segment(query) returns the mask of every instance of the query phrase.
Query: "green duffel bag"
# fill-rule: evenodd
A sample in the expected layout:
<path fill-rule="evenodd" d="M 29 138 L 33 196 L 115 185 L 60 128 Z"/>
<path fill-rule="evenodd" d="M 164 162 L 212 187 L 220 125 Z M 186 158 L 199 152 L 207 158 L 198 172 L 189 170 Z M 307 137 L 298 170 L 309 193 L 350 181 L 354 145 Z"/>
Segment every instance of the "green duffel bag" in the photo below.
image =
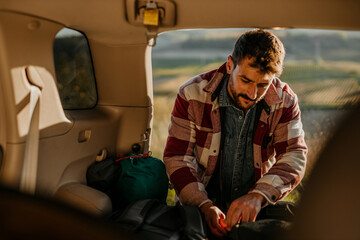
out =
<path fill-rule="evenodd" d="M 127 156 L 117 160 L 121 166 L 121 172 L 116 184 L 116 189 L 115 189 L 118 201 L 120 206 L 125 206 L 132 202 L 145 199 L 158 199 L 161 203 L 166 203 L 166 196 L 167 198 L 169 180 L 166 171 L 164 163 L 159 159 L 152 157 L 148 154 L 140 155 L 130 154 Z"/>

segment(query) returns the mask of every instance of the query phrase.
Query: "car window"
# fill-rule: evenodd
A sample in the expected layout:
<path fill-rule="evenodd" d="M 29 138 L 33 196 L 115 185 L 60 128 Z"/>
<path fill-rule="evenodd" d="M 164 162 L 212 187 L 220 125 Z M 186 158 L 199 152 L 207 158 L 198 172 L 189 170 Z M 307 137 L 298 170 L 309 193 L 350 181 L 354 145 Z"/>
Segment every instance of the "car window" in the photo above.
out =
<path fill-rule="evenodd" d="M 273 31 L 283 42 L 287 52 L 284 67 L 284 71 L 280 78 L 283 82 L 287 82 L 297 95 L 302 113 L 302 121 L 306 140 L 309 150 L 308 155 L 307 174 L 302 182 L 306 183 L 306 177 L 313 167 L 323 148 L 339 122 L 360 99 L 360 32 L 352 31 L 333 31 L 319 30 L 294 29 Z M 154 120 L 152 136 L 152 150 L 154 154 L 162 157 L 167 137 L 168 126 L 173 105 L 179 86 L 195 75 L 217 68 L 227 60 L 227 56 L 231 53 L 235 42 L 242 32 L 249 29 L 221 29 L 219 30 L 186 30 L 163 33 L 158 37 L 157 44 L 152 51 L 153 74 L 154 84 Z M 286 199 L 292 201 L 298 201 L 302 186 L 300 186 Z"/>
<path fill-rule="evenodd" d="M 64 109 L 86 109 L 94 107 L 97 102 L 97 95 L 95 79 L 92 62 L 89 45 L 86 36 L 79 32 L 68 28 L 64 28 L 57 33 L 54 42 L 53 50 L 57 85 L 62 104 Z"/>

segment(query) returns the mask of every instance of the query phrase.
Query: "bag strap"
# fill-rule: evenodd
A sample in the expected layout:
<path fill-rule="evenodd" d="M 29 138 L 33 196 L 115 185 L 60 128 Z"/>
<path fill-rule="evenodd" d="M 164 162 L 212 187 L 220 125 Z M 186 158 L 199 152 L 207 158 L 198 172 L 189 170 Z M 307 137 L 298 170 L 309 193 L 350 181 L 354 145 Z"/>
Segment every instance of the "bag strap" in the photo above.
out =
<path fill-rule="evenodd" d="M 146 223 L 150 224 L 152 223 L 159 217 L 165 213 L 173 208 L 161 203 L 156 199 L 155 199 L 157 203 L 158 207 L 156 210 L 157 211 L 152 211 L 151 215 L 147 216 L 146 221 Z"/>
<path fill-rule="evenodd" d="M 183 232 L 181 231 L 184 229 L 180 228 L 175 231 L 168 230 L 164 228 L 160 228 L 157 226 L 147 225 L 143 225 L 141 230 L 144 230 L 148 232 L 151 232 L 159 234 L 159 236 L 162 236 L 162 238 L 159 237 L 159 239 L 173 240 L 177 240 L 182 239 Z"/>
<path fill-rule="evenodd" d="M 143 200 L 137 201 L 129 205 L 124 211 L 121 215 L 120 218 L 116 219 L 116 222 L 119 223 L 120 229 L 129 232 L 135 232 L 142 224 L 143 223 L 146 216 L 149 211 L 154 205 L 158 203 L 158 201 L 154 199 L 145 199 L 147 200 Z"/>
<path fill-rule="evenodd" d="M 195 206 L 184 205 L 183 207 L 182 205 L 183 213 L 183 219 L 185 220 L 184 237 L 183 239 L 200 240 L 202 240 L 207 239 L 206 228 L 206 224 L 201 214 L 199 209 Z"/>
<path fill-rule="evenodd" d="M 146 232 L 150 232 L 155 233 L 159 236 L 159 239 L 174 240 L 178 240 L 183 238 L 184 232 L 184 225 L 179 226 L 175 229 L 168 229 L 168 224 L 157 220 L 158 218 L 164 215 L 168 221 L 172 222 L 174 220 L 173 217 L 181 217 L 183 220 L 182 211 L 181 212 L 182 206 L 168 206 L 161 203 L 157 200 L 155 200 L 157 206 L 152 205 L 153 209 L 149 212 L 148 216 L 145 217 L 143 226 L 141 224 L 141 232 L 145 232 L 146 237 Z M 181 215 L 175 215 L 172 213 L 178 213 Z M 143 234 L 139 236 L 144 236 Z"/>
<path fill-rule="evenodd" d="M 117 160 L 116 158 L 115 162 L 118 162 L 124 159 L 127 159 L 131 158 L 129 159 L 140 158 L 144 158 L 151 157 L 152 153 L 150 150 L 148 153 L 137 155 L 122 156 L 119 154 L 117 154 Z"/>

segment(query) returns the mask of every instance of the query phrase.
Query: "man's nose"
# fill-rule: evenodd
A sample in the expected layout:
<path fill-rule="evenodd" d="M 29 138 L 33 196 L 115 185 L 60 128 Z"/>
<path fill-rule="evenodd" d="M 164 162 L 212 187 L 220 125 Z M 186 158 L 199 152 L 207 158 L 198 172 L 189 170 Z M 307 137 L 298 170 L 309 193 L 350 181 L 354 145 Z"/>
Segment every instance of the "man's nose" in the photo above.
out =
<path fill-rule="evenodd" d="M 248 88 L 247 94 L 250 99 L 254 101 L 255 100 L 256 100 L 258 92 L 258 88 L 256 86 L 252 86 Z"/>

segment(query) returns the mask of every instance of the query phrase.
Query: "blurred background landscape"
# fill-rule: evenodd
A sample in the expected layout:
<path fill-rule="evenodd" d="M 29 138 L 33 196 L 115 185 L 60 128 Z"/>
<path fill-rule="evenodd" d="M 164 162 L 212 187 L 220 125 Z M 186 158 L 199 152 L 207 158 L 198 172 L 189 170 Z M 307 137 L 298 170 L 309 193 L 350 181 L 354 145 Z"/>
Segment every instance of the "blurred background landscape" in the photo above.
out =
<path fill-rule="evenodd" d="M 346 114 L 360 99 L 360 32 L 313 30 L 282 30 L 273 32 L 283 41 L 287 52 L 284 71 L 280 79 L 288 83 L 297 95 L 302 113 L 302 118 L 305 134 L 305 139 L 309 148 L 308 157 L 307 174 L 309 174 L 324 146 L 335 130 L 337 125 Z M 227 56 L 231 53 L 236 40 L 245 29 L 236 29 L 216 30 L 186 30 L 163 33 L 158 37 L 156 46 L 152 51 L 153 76 L 154 84 L 154 115 L 151 148 L 154 156 L 162 159 L 172 109 L 179 86 L 195 75 L 217 68 L 227 60 Z M 306 182 L 306 175 L 304 181 L 286 200 L 297 201 Z"/>

